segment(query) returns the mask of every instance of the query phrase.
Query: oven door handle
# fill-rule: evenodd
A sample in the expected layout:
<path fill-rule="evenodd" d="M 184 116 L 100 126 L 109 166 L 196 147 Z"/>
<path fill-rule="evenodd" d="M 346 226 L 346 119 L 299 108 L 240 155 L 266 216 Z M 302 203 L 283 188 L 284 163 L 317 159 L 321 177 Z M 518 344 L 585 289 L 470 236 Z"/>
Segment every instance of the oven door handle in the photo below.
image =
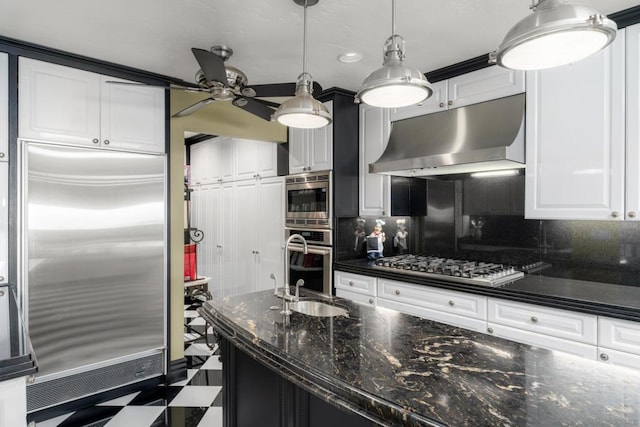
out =
<path fill-rule="evenodd" d="M 331 248 L 325 248 L 316 246 L 308 245 L 308 253 L 322 255 L 326 256 L 331 254 Z M 303 252 L 303 245 L 295 243 L 291 243 L 289 246 L 289 250 L 296 252 Z"/>

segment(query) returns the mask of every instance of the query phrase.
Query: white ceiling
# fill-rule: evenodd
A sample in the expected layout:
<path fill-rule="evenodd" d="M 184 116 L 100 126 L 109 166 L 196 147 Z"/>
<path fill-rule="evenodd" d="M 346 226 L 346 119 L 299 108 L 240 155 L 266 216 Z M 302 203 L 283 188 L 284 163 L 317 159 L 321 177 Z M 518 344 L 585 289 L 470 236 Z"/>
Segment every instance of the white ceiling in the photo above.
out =
<path fill-rule="evenodd" d="M 105 2 L 86 0 L 0 0 L 0 35 L 173 77 L 192 82 L 198 66 L 190 51 L 191 47 L 207 48 L 217 44 L 228 44 L 235 52 L 229 63 L 246 72 L 250 84 L 293 82 L 302 70 L 302 8 L 290 0 L 112 0 Z M 396 17 L 397 31 L 407 42 L 407 64 L 427 72 L 484 54 L 496 48 L 510 27 L 529 13 L 530 0 L 398 0 Z M 383 42 L 391 33 L 391 0 L 321 0 L 318 4 L 308 9 L 308 71 L 325 88 L 336 86 L 355 91 L 368 73 L 381 66 Z M 584 3 L 608 14 L 638 5 L 638 0 L 580 0 Z M 337 61 L 337 55 L 352 50 L 360 51 L 364 57 L 358 64 L 344 64 Z"/>

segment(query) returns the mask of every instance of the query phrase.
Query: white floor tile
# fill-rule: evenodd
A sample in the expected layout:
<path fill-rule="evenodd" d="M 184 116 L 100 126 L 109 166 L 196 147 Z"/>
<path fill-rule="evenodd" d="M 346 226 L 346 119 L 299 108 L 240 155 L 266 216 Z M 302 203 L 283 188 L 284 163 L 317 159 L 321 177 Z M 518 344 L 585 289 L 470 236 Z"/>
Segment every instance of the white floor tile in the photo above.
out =
<path fill-rule="evenodd" d="M 125 396 L 105 402 L 101 403 L 95 406 L 126 406 L 133 398 L 137 396 L 140 392 L 136 392 Z"/>
<path fill-rule="evenodd" d="M 207 323 L 205 321 L 202 317 L 197 317 L 189 323 L 189 325 L 194 326 L 203 326 Z"/>
<path fill-rule="evenodd" d="M 205 343 L 196 343 L 190 345 L 184 352 L 184 356 L 207 356 L 212 355 L 213 350 L 208 347 Z"/>
<path fill-rule="evenodd" d="M 222 370 L 222 363 L 217 355 L 210 357 L 201 367 L 201 369 L 212 370 Z"/>
<path fill-rule="evenodd" d="M 65 420 L 70 417 L 73 413 L 73 412 L 55 418 L 49 419 L 48 420 L 36 423 L 36 427 L 56 427 Z"/>
<path fill-rule="evenodd" d="M 114 416 L 104 427 L 121 427 L 144 426 L 151 425 L 156 418 L 166 409 L 162 406 L 128 406 L 130 407 L 125 407 Z"/>
<path fill-rule="evenodd" d="M 206 407 L 211 405 L 216 397 L 222 389 L 222 387 L 216 386 L 185 386 L 171 402 L 168 406 L 173 407 Z"/>
<path fill-rule="evenodd" d="M 193 377 L 198 371 L 198 369 L 187 369 L 187 379 L 171 384 L 173 386 L 183 386 L 187 384 Z"/>
<path fill-rule="evenodd" d="M 198 311 L 192 310 L 185 310 L 184 313 L 184 317 L 187 318 L 195 318 L 199 316 L 197 312 Z"/>
<path fill-rule="evenodd" d="M 197 427 L 223 427 L 223 411 L 221 407 L 210 407 L 207 411 L 203 417 Z"/>

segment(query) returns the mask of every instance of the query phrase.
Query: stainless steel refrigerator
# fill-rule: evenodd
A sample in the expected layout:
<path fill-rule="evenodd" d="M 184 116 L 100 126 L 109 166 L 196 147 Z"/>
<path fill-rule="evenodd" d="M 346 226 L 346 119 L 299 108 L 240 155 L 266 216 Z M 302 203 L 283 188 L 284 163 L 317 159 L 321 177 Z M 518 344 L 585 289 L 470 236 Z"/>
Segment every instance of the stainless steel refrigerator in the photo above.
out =
<path fill-rule="evenodd" d="M 39 367 L 35 382 L 27 387 L 27 405 L 30 412 L 162 375 L 165 364 L 166 262 L 166 156 L 20 141 L 18 224 L 19 297 Z"/>

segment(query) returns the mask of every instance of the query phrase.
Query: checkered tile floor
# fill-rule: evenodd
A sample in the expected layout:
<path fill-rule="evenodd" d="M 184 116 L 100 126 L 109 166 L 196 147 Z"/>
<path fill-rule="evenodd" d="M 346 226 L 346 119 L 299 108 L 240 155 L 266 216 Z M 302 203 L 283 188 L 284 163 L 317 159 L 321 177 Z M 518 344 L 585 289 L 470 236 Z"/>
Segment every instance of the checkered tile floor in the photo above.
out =
<path fill-rule="evenodd" d="M 88 408 L 36 423 L 37 427 L 156 427 L 170 426 L 193 427 L 222 427 L 222 366 L 217 355 L 217 345 L 212 349 L 207 346 L 203 337 L 185 328 L 185 356 L 187 360 L 188 379 L 166 386 L 159 386 L 153 389 L 135 393 Z M 185 305 L 185 323 L 197 332 L 204 333 L 205 324 L 195 311 L 198 305 Z M 215 344 L 213 337 L 209 334 L 209 343 Z M 208 334 L 212 332 L 209 327 Z"/>

